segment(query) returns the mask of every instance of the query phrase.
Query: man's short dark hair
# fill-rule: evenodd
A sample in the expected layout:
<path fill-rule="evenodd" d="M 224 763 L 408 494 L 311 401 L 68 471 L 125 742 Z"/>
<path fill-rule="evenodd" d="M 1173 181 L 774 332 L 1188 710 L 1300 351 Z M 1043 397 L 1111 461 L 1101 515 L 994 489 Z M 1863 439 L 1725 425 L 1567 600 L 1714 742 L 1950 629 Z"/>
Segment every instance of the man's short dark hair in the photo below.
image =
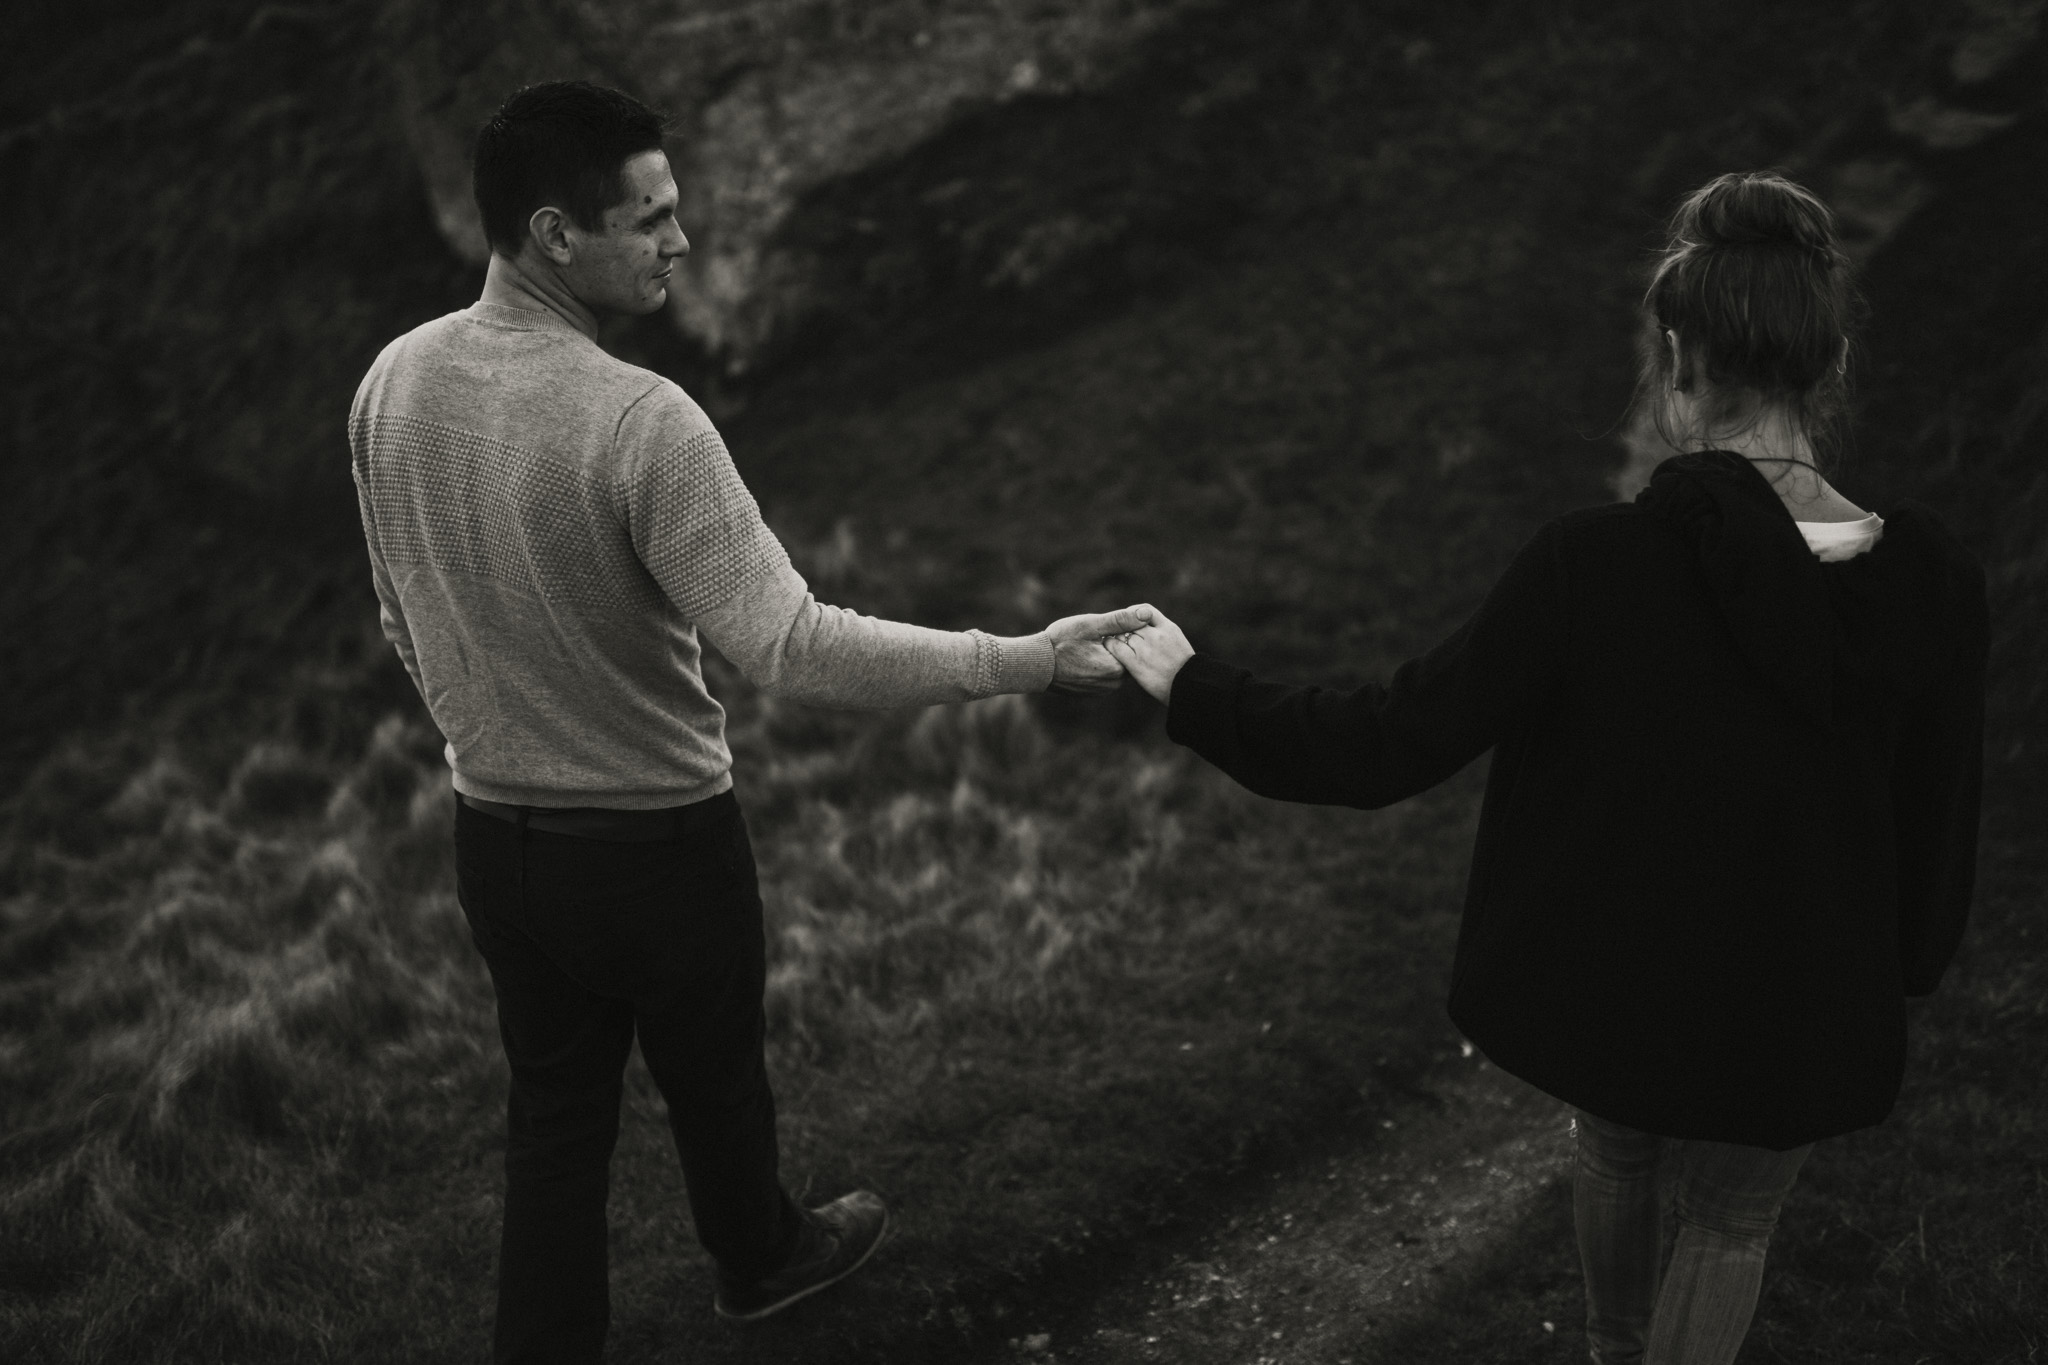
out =
<path fill-rule="evenodd" d="M 478 132 L 473 157 L 473 190 L 487 240 L 496 251 L 516 257 L 527 237 L 530 216 L 542 206 L 560 207 L 577 226 L 591 232 L 602 228 L 604 212 L 624 198 L 622 171 L 625 161 L 641 152 L 662 149 L 663 118 L 624 92 L 583 81 L 554 81 L 527 86 L 512 94 Z"/>

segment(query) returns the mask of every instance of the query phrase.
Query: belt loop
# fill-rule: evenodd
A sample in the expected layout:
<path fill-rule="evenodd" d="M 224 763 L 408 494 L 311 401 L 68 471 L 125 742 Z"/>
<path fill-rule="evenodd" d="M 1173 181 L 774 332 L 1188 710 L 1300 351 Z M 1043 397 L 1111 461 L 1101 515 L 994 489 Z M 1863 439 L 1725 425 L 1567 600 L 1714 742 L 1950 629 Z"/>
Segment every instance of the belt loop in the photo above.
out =
<path fill-rule="evenodd" d="M 518 911 L 523 919 L 525 910 L 524 899 L 525 863 L 527 844 L 527 829 L 531 811 L 530 807 L 521 805 L 518 809 L 517 829 L 518 861 Z"/>

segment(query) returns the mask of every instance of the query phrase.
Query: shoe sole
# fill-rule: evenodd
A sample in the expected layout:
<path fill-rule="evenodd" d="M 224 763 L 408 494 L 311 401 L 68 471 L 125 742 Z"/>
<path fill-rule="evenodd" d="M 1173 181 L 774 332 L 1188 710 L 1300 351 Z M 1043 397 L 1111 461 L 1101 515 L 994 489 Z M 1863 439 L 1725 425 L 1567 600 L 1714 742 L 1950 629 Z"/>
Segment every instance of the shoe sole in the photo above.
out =
<path fill-rule="evenodd" d="M 857 1260 L 832 1277 L 805 1287 L 761 1308 L 745 1313 L 735 1313 L 714 1298 L 714 1311 L 720 1318 L 737 1323 L 751 1323 L 767 1317 L 840 1282 L 855 1272 L 870 1259 L 886 1240 L 894 1221 L 885 1207 L 882 1226 L 875 1238 Z"/>

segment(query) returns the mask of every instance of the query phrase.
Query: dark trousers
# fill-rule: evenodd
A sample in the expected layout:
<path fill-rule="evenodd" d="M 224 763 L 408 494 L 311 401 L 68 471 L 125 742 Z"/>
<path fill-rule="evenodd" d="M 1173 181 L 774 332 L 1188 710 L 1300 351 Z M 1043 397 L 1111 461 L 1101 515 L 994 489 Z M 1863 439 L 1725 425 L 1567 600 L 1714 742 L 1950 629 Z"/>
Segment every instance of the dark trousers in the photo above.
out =
<path fill-rule="evenodd" d="M 729 1276 L 750 1280 L 778 1267 L 794 1237 L 799 1217 L 779 1183 L 774 1105 L 763 1061 L 764 930 L 752 851 L 737 800 L 728 792 L 702 804 L 678 838 L 647 842 L 613 842 L 528 829 L 456 803 L 457 894 L 492 979 L 510 1078 L 505 1204 L 493 1355 L 498 1363 L 600 1361 L 609 1318 L 606 1201 L 621 1104 L 623 1070 L 636 1034 L 647 1066 L 666 1102 L 700 1243 Z"/>

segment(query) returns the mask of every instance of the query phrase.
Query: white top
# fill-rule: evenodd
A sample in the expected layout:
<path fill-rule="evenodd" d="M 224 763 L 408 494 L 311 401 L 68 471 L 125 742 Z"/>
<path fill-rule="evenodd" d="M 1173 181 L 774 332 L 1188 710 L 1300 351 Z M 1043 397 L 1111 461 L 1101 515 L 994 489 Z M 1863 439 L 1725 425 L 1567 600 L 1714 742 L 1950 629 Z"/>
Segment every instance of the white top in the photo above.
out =
<path fill-rule="evenodd" d="M 1883 525 L 1882 519 L 1873 513 L 1858 520 L 1842 522 L 1820 522 L 1794 521 L 1797 527 L 1819 560 L 1825 563 L 1847 560 L 1871 548 L 1882 535 Z"/>

